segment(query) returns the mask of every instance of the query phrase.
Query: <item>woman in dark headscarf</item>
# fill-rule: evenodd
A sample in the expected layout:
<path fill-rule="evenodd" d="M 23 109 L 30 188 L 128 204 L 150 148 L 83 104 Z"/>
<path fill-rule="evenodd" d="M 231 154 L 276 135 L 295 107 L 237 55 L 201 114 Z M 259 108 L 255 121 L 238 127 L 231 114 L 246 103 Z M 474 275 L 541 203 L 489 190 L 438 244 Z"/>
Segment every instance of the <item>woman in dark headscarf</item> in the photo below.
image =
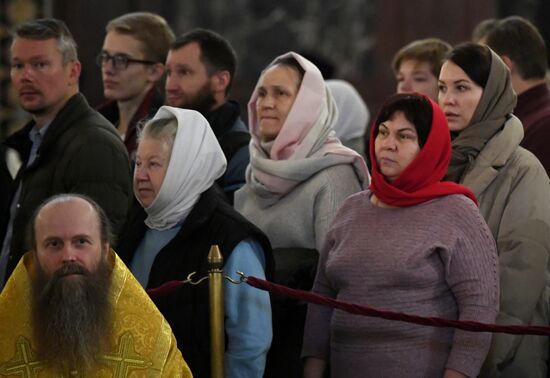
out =
<path fill-rule="evenodd" d="M 540 163 L 531 153 L 519 146 L 523 136 L 523 125 L 512 113 L 516 103 L 516 96 L 512 88 L 510 74 L 506 66 L 498 56 L 486 46 L 467 43 L 456 47 L 451 51 L 442 67 L 439 82 L 439 102 L 446 115 L 453 138 L 452 155 L 447 178 L 470 188 L 479 201 L 479 208 L 496 240 L 499 255 L 501 288 L 500 311 L 496 322 L 505 325 L 548 325 L 550 319 L 548 302 L 550 281 L 549 277 L 550 229 L 550 188 L 548 176 Z M 482 376 L 517 377 L 547 377 L 548 338 L 516 335 L 494 334 L 492 346 L 482 372 Z"/>

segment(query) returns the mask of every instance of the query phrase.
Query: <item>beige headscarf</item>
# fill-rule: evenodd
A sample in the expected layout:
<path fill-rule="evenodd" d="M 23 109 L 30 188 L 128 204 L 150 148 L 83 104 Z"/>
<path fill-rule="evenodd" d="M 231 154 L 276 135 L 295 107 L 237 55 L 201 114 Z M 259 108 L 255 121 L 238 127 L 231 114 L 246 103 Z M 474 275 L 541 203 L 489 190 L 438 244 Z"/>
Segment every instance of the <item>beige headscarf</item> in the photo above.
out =
<path fill-rule="evenodd" d="M 338 113 L 334 100 L 324 81 L 321 73 L 315 65 L 295 52 L 290 52 L 275 59 L 286 57 L 294 57 L 305 72 L 297 97 L 279 133 L 273 142 L 267 145 L 262 143 L 256 111 L 256 101 L 258 97 L 257 85 L 248 104 L 249 116 L 249 127 L 252 138 L 250 144 L 250 164 L 247 169 L 246 181 L 263 202 L 274 202 L 289 192 L 296 186 L 323 169 L 340 164 L 352 164 L 359 179 L 365 189 L 369 183 L 369 174 L 363 158 L 356 152 L 344 146 L 334 135 L 333 126 L 336 121 Z"/>
<path fill-rule="evenodd" d="M 452 155 L 446 179 L 459 183 L 480 152 L 491 138 L 500 130 L 515 108 L 517 97 L 512 87 L 510 73 L 506 66 L 497 54 L 491 50 L 491 65 L 488 79 L 479 102 L 468 127 L 461 131 L 457 137 L 452 141 Z"/>

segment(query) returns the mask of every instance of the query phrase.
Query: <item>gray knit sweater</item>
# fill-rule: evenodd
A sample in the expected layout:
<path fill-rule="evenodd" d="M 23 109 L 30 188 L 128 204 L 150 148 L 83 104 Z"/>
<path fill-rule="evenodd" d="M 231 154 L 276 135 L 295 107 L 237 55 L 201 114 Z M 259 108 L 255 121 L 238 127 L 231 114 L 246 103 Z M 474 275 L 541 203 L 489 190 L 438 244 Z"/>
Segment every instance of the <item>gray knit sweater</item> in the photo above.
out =
<path fill-rule="evenodd" d="M 414 206 L 387 209 L 375 206 L 370 201 L 370 192 L 366 191 L 352 196 L 346 200 L 338 212 L 327 237 L 327 242 L 321 253 L 318 271 L 313 291 L 340 300 L 424 316 L 434 316 L 452 319 L 494 322 L 498 309 L 499 292 L 497 254 L 494 240 L 476 206 L 463 195 L 450 195 Z M 486 333 L 472 333 L 443 328 L 435 328 L 354 315 L 310 304 L 305 330 L 303 355 L 326 359 L 330 358 L 332 377 L 441 377 L 447 367 L 472 377 L 477 375 L 489 348 L 491 335 Z"/>
<path fill-rule="evenodd" d="M 258 227 L 268 236 L 273 248 L 304 248 L 321 250 L 326 234 L 338 207 L 348 196 L 361 190 L 361 185 L 351 164 L 340 164 L 322 170 L 296 187 L 290 192 L 270 206 L 264 205 L 251 188 L 248 183 L 236 192 L 234 204 L 236 210 L 242 214 Z"/>

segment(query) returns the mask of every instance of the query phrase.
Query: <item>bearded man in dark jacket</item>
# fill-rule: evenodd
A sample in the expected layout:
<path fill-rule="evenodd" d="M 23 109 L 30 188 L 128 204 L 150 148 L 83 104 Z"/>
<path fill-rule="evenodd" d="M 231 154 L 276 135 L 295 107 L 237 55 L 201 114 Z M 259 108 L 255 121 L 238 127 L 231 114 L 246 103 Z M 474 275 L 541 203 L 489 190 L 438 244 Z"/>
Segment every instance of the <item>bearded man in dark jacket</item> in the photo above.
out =
<path fill-rule="evenodd" d="M 227 162 L 227 168 L 224 174 L 217 182 L 225 193 L 229 202 L 233 204 L 234 192 L 246 183 L 245 172 L 250 160 L 248 146 L 250 139 L 248 128 L 241 119 L 239 103 L 227 99 L 237 67 L 237 56 L 228 40 L 211 30 L 205 29 L 194 29 L 176 38 L 169 51 L 166 63 L 167 72 L 166 87 L 166 102 L 169 106 L 195 110 L 201 113 L 208 121 L 221 147 Z"/>

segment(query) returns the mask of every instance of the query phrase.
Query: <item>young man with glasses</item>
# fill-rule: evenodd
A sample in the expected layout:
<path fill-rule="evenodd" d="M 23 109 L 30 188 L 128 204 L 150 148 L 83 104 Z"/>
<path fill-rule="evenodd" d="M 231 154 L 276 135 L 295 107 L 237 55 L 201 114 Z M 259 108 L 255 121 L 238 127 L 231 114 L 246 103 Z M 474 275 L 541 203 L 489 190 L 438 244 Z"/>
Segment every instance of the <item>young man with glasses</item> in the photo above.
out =
<path fill-rule="evenodd" d="M 136 126 L 139 121 L 152 115 L 163 104 L 163 91 L 157 87 L 157 83 L 162 79 L 164 72 L 164 64 L 168 50 L 175 36 L 163 17 L 155 14 L 146 12 L 135 12 L 126 14 L 110 21 L 106 28 L 106 35 L 102 50 L 98 55 L 96 62 L 101 68 L 104 91 L 104 95 L 107 101 L 98 107 L 99 111 L 116 126 L 132 160 L 137 147 L 136 142 L 137 131 Z"/>

